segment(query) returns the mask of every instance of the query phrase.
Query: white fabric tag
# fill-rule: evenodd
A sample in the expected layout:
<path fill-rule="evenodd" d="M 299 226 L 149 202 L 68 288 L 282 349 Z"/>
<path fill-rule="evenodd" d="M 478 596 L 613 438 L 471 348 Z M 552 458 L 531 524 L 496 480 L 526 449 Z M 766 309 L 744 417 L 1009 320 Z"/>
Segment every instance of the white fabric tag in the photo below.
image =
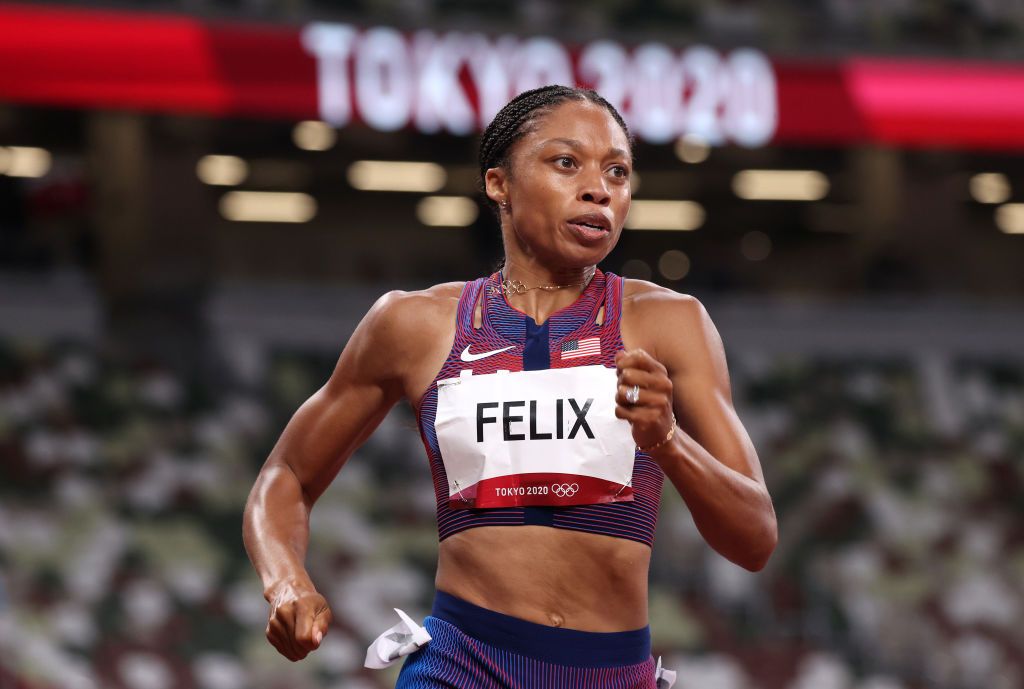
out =
<path fill-rule="evenodd" d="M 434 423 L 453 507 L 499 507 L 525 505 L 565 505 L 632 500 L 631 480 L 636 449 L 629 422 L 615 417 L 617 377 L 616 369 L 599 365 L 476 375 L 465 369 L 459 377 L 438 381 L 438 406 Z"/>
<path fill-rule="evenodd" d="M 655 676 L 657 689 L 671 689 L 676 680 L 677 672 L 663 668 L 662 665 L 661 656 L 659 656 L 657 662 L 656 672 Z"/>
<path fill-rule="evenodd" d="M 366 668 L 381 669 L 390 666 L 398 659 L 413 652 L 431 640 L 429 632 L 417 623 L 400 609 L 395 609 L 402 621 L 388 629 L 376 638 L 374 642 L 368 647 L 364 664 Z"/>

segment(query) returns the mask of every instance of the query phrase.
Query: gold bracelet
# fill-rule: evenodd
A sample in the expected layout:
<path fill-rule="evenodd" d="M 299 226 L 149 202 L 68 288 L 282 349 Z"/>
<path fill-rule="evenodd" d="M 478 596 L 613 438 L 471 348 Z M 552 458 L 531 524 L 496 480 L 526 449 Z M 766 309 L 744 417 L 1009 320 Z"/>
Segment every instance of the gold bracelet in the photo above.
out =
<path fill-rule="evenodd" d="M 676 419 L 673 413 L 671 427 L 664 439 L 646 448 L 638 446 L 639 451 L 646 454 L 662 446 L 670 441 L 674 434 L 676 427 Z"/>

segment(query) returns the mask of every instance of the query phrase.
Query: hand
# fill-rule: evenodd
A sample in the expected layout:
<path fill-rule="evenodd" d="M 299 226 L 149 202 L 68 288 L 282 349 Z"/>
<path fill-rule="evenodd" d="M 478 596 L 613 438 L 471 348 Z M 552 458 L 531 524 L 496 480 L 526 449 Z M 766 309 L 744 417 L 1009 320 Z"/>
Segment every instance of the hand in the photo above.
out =
<path fill-rule="evenodd" d="M 283 655 L 293 662 L 305 658 L 309 652 L 318 648 L 333 619 L 333 615 L 325 598 L 315 590 L 311 583 L 288 580 L 277 585 L 265 595 L 270 605 L 270 612 L 266 635 L 271 644 Z"/>
<path fill-rule="evenodd" d="M 644 350 L 639 348 L 631 350 L 621 350 L 614 353 L 618 380 L 615 416 L 630 421 L 634 440 L 639 447 L 646 447 L 656 444 L 665 438 L 674 422 L 673 403 L 673 385 L 665 367 Z M 627 401 L 626 392 L 635 385 L 639 385 L 639 400 L 632 405 Z"/>

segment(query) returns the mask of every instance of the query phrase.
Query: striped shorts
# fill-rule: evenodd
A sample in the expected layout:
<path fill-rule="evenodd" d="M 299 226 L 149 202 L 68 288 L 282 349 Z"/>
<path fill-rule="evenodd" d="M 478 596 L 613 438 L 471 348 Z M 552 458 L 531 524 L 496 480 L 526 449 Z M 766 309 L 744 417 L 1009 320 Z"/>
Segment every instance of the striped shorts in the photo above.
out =
<path fill-rule="evenodd" d="M 590 632 L 542 625 L 481 607 L 442 591 L 437 590 L 431 612 L 422 622 L 432 638 L 426 645 L 407 656 L 399 675 L 397 689 L 655 689 L 655 661 L 651 654 L 650 626 L 622 632 Z"/>

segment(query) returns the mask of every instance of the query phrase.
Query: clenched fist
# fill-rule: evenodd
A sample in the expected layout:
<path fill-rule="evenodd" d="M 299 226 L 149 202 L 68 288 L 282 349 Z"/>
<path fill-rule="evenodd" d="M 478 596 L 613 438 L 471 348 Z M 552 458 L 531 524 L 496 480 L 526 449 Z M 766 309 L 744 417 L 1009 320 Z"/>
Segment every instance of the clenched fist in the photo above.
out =
<path fill-rule="evenodd" d="M 614 353 L 618 380 L 615 415 L 630 422 L 634 440 L 640 448 L 653 446 L 663 440 L 675 423 L 673 408 L 673 385 L 665 367 L 644 350 L 639 348 L 631 350 L 621 350 Z M 635 385 L 637 399 L 629 399 Z"/>
<path fill-rule="evenodd" d="M 270 605 L 269 621 L 266 630 L 266 635 L 271 644 L 283 655 L 293 662 L 305 658 L 309 652 L 318 648 L 333 619 L 327 600 L 308 583 L 286 582 L 274 588 L 266 597 Z"/>

